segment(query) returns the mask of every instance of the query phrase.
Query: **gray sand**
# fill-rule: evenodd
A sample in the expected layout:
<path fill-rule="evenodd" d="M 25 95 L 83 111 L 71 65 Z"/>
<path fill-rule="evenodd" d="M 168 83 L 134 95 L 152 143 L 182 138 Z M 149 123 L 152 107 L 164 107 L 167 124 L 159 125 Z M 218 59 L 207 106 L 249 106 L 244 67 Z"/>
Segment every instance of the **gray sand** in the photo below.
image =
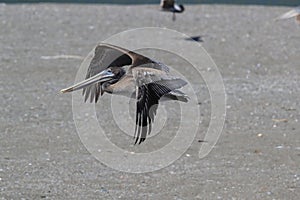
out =
<path fill-rule="evenodd" d="M 1 86 L 0 131 L 0 198 L 5 199 L 182 199 L 300 199 L 300 137 L 299 133 L 300 51 L 300 30 L 292 20 L 276 22 L 273 19 L 290 8 L 276 7 L 201 5 L 186 7 L 187 12 L 177 16 L 177 21 L 172 23 L 170 14 L 159 12 L 157 6 L 64 5 L 41 5 L 0 5 L 0 80 Z M 209 121 L 209 96 L 204 92 L 201 104 L 204 115 L 200 130 L 193 144 L 181 158 L 168 167 L 152 173 L 140 174 L 122 173 L 105 166 L 99 162 L 85 149 L 76 132 L 72 116 L 71 95 L 62 95 L 57 92 L 72 83 L 81 60 L 71 59 L 42 59 L 42 56 L 67 55 L 86 56 L 96 43 L 118 32 L 133 28 L 146 26 L 168 27 L 190 35 L 204 35 L 203 45 L 216 63 L 223 77 L 227 95 L 227 113 L 225 126 L 221 136 L 213 151 L 205 158 L 200 160 L 197 155 L 201 144 L 196 140 L 203 139 L 201 132 L 207 129 Z M 122 146 L 132 145 L 132 138 L 124 139 Z M 151 138 L 145 146 L 151 144 Z"/>

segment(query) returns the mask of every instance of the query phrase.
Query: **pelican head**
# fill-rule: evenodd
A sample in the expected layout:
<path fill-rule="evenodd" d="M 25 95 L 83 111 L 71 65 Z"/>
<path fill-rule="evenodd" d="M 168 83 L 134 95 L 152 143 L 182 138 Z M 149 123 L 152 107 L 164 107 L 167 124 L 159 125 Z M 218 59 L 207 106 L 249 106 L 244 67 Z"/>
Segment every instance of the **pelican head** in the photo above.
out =
<path fill-rule="evenodd" d="M 108 93 L 112 93 L 112 91 L 106 89 L 111 85 L 112 85 L 116 83 L 125 75 L 126 71 L 123 67 L 110 67 L 103 71 L 107 71 L 104 73 L 110 73 L 114 75 L 109 79 L 105 81 L 103 81 L 101 82 L 101 86 L 102 90 L 108 92 Z"/>
<path fill-rule="evenodd" d="M 114 75 L 109 77 L 111 78 L 105 81 L 101 81 L 103 82 L 107 82 L 111 84 L 113 84 L 120 80 L 124 75 L 126 72 L 124 68 L 122 67 L 110 67 L 103 71 L 103 72 L 107 74 L 112 74 Z"/>

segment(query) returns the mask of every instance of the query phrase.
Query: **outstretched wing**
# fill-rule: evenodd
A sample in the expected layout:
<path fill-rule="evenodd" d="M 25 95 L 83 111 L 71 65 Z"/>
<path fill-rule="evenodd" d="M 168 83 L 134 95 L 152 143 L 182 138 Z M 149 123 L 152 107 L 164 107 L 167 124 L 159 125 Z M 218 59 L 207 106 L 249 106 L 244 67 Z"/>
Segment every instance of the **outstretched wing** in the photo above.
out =
<path fill-rule="evenodd" d="M 157 81 L 146 84 L 143 84 L 137 87 L 136 95 L 137 93 L 136 115 L 135 140 L 135 144 L 139 144 L 145 140 L 147 135 L 150 134 L 152 128 L 152 124 L 154 120 L 154 116 L 156 115 L 157 107 L 158 107 L 159 99 L 166 94 L 167 94 L 174 90 L 182 87 L 187 84 L 184 80 L 177 78 L 174 79 Z"/>
<path fill-rule="evenodd" d="M 95 48 L 94 53 L 94 55 L 91 61 L 87 71 L 86 78 L 87 79 L 93 76 L 110 67 L 121 67 L 127 65 L 132 65 L 141 60 L 140 58 L 143 57 L 143 56 L 123 48 L 108 44 L 100 44 Z M 104 91 L 102 91 L 101 87 L 101 83 L 98 83 L 90 85 L 83 89 L 83 94 L 85 97 L 85 102 L 90 96 L 90 102 L 94 101 L 97 102 L 100 95 L 102 95 Z M 143 60 L 149 59 L 145 57 L 145 59 Z"/>

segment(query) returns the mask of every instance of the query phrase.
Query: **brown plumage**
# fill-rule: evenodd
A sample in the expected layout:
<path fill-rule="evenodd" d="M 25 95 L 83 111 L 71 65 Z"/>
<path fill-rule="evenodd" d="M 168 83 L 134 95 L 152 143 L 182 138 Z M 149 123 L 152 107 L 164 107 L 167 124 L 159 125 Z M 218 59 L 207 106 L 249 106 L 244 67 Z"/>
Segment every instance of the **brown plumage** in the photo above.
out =
<path fill-rule="evenodd" d="M 136 116 L 135 143 L 141 144 L 146 138 L 147 134 L 150 134 L 159 101 L 162 97 L 167 100 L 176 100 L 186 102 L 188 101 L 188 97 L 183 93 L 177 90 L 187 84 L 184 80 L 170 75 L 168 67 L 162 63 L 158 62 L 139 54 L 123 48 L 108 44 L 99 44 L 94 51 L 94 56 L 91 61 L 86 75 L 86 79 L 83 81 L 60 91 L 64 93 L 82 89 L 85 101 L 90 100 L 90 102 L 97 102 L 100 96 L 104 95 L 104 92 L 119 95 L 127 96 L 136 99 Z"/>

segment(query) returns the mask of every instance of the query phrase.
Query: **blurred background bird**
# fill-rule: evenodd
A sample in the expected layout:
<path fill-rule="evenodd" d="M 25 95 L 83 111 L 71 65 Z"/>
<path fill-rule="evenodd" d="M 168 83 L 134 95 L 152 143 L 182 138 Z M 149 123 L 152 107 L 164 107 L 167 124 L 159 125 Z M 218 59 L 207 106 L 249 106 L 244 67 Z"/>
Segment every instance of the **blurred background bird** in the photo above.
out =
<path fill-rule="evenodd" d="M 287 19 L 295 17 L 296 22 L 299 24 L 300 24 L 300 6 L 299 6 L 295 8 L 294 8 L 291 10 L 283 14 L 277 18 L 276 19 L 276 20 L 280 20 Z"/>
<path fill-rule="evenodd" d="M 173 13 L 173 15 L 172 20 L 175 21 L 176 19 L 175 13 L 182 13 L 185 9 L 183 5 L 181 3 L 180 5 L 176 4 L 175 0 L 161 0 L 160 6 L 163 11 L 168 11 Z"/>

